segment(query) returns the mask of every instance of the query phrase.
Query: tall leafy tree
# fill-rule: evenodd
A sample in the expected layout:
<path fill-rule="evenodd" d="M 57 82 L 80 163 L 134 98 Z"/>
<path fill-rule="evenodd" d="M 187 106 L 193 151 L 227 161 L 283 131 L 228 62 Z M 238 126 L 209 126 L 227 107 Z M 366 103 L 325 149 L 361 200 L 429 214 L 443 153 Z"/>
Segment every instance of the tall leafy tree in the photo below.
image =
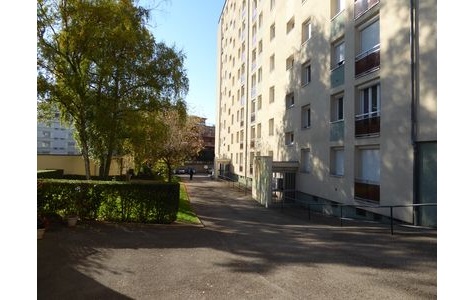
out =
<path fill-rule="evenodd" d="M 186 111 L 178 105 L 161 113 L 146 113 L 143 118 L 148 121 L 142 123 L 138 126 L 134 127 L 135 131 L 129 141 L 129 147 L 131 148 L 138 165 L 149 165 L 154 166 L 158 163 L 164 163 L 167 168 L 168 181 L 171 182 L 172 173 L 173 169 L 185 161 L 194 157 L 202 150 L 204 145 L 202 137 L 203 129 L 200 118 L 186 115 Z"/>
<path fill-rule="evenodd" d="M 176 104 L 188 90 L 188 81 L 183 64 L 184 55 L 162 43 L 157 43 L 146 27 L 149 12 L 143 8 L 134 6 L 131 0 L 63 0 L 58 2 L 53 0 L 38 0 L 37 10 L 38 20 L 38 97 L 42 107 L 49 107 L 53 104 L 60 108 L 63 118 L 72 122 L 78 133 L 78 141 L 84 158 L 87 176 L 89 176 L 89 158 L 93 158 L 100 163 L 100 175 L 106 178 L 108 174 L 113 155 L 121 152 L 125 139 L 131 135 L 129 124 L 141 119 L 143 112 L 160 111 Z"/>

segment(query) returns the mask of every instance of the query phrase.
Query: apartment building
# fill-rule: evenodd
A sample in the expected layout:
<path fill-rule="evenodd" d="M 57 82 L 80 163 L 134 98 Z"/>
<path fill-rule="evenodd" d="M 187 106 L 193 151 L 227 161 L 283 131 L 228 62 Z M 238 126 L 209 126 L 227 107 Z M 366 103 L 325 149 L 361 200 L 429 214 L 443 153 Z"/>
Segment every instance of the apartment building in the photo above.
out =
<path fill-rule="evenodd" d="M 49 123 L 41 122 L 37 122 L 37 154 L 45 154 L 68 155 L 79 155 L 80 153 L 73 136 L 73 129 L 69 127 L 62 125 L 59 119 L 59 113 L 56 113 L 53 119 Z"/>
<path fill-rule="evenodd" d="M 376 218 L 389 215 L 389 209 L 381 206 L 398 206 L 393 212 L 395 218 L 410 223 L 436 225 L 436 210 L 435 206 L 414 208 L 414 204 L 437 203 L 437 42 L 437 10 L 435 1 L 371 0 L 298 0 L 288 1 L 266 0 L 226 0 L 218 24 L 216 157 L 215 166 L 216 172 L 247 182 L 255 180 L 255 164 L 258 157 L 268 157 L 277 165 L 286 166 L 297 198 L 322 203 L 339 203 L 356 206 L 353 213 Z"/>

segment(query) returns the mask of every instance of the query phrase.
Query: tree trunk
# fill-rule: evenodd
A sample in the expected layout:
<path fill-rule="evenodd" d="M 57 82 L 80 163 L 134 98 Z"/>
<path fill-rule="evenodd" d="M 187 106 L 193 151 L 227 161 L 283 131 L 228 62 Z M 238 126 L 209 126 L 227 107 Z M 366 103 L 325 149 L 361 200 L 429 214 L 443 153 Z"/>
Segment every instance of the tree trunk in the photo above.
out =
<path fill-rule="evenodd" d="M 168 172 L 168 183 L 171 183 L 172 177 L 172 167 L 170 163 L 168 162 L 166 162 L 166 164 Z"/>

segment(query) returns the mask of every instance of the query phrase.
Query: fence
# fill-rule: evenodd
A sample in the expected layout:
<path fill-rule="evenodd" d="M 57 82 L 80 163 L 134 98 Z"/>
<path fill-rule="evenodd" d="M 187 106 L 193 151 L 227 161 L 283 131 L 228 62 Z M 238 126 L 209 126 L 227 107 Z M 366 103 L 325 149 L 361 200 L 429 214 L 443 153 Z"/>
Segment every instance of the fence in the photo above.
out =
<path fill-rule="evenodd" d="M 286 196 L 279 201 L 274 203 L 275 205 L 280 203 L 280 207 L 282 211 L 287 206 L 294 206 L 303 207 L 307 210 L 308 218 L 310 221 L 312 213 L 320 213 L 339 218 L 341 227 L 343 227 L 343 220 L 356 220 L 344 214 L 344 208 L 370 208 L 374 210 L 377 209 L 385 209 L 389 210 L 389 222 L 391 235 L 394 235 L 394 228 L 395 222 L 402 223 L 402 222 L 394 218 L 394 209 L 406 207 L 412 207 L 413 217 L 412 225 L 415 224 L 415 220 L 416 208 L 421 207 L 437 207 L 436 203 L 413 204 L 397 205 L 375 205 L 353 204 L 343 204 L 334 202 L 330 203 L 312 203 L 304 201 L 299 201 L 299 199 Z M 236 188 L 242 191 L 246 194 L 252 188 L 247 181 L 243 183 L 236 179 L 224 175 L 217 176 L 217 179 L 228 183 L 228 186 L 232 186 L 232 188 Z M 329 209 L 324 212 L 323 208 L 328 206 L 332 207 L 332 213 L 328 213 Z M 338 214 L 333 214 L 333 208 L 337 207 Z M 283 190 L 280 192 L 295 192 L 295 190 Z M 318 211 L 317 207 L 321 207 L 321 211 Z M 414 226 L 417 227 L 424 228 L 421 226 Z"/>

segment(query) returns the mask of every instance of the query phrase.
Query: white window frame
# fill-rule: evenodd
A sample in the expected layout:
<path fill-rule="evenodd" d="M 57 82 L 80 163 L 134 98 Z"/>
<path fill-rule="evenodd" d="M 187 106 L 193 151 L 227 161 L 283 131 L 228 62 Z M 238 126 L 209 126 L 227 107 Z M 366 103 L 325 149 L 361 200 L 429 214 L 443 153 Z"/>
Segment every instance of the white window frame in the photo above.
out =
<path fill-rule="evenodd" d="M 359 89 L 358 106 L 358 113 L 355 117 L 356 120 L 360 120 L 375 117 L 380 116 L 381 98 L 381 93 L 380 82 L 372 84 Z M 365 91 L 368 91 L 367 98 Z M 376 96 L 373 95 L 376 91 Z M 376 87 L 376 89 L 372 88 Z"/>
<path fill-rule="evenodd" d="M 344 121 L 344 96 L 345 95 L 341 94 L 340 95 L 336 95 L 331 98 L 331 123 Z M 340 115 L 341 112 L 341 117 Z"/>
<path fill-rule="evenodd" d="M 301 113 L 302 127 L 303 129 L 307 129 L 311 127 L 311 108 L 310 104 L 306 104 L 308 105 L 302 106 Z"/>
<path fill-rule="evenodd" d="M 331 157 L 330 158 L 330 175 L 335 176 L 341 177 L 344 176 L 344 170 L 345 152 L 343 147 L 332 147 L 330 153 Z"/>
<path fill-rule="evenodd" d="M 304 44 L 309 40 L 311 39 L 312 35 L 312 27 L 311 18 L 308 18 L 307 20 L 302 23 L 302 44 Z"/>
<path fill-rule="evenodd" d="M 269 127 L 269 136 L 274 136 L 274 118 L 270 118 L 272 119 L 269 119 L 269 125 L 268 123 Z"/>
<path fill-rule="evenodd" d="M 360 148 L 358 151 L 358 159 L 359 167 L 357 175 L 358 176 L 358 180 L 365 183 L 379 185 L 380 181 L 380 174 L 381 162 L 380 149 L 375 147 L 376 148 Z"/>
<path fill-rule="evenodd" d="M 302 79 L 301 77 L 302 82 L 302 86 L 304 86 L 308 85 L 311 81 L 311 62 L 309 61 L 305 62 L 307 63 L 302 64 Z"/>
<path fill-rule="evenodd" d="M 332 48 L 332 69 L 336 68 L 344 64 L 345 60 L 345 41 L 343 40 L 334 44 Z"/>
<path fill-rule="evenodd" d="M 295 96 L 294 92 L 291 92 L 287 94 L 285 98 L 286 108 L 286 109 L 290 109 L 290 108 L 294 107 L 295 103 Z"/>
<path fill-rule="evenodd" d="M 290 132 L 285 132 L 285 144 L 286 146 L 290 146 L 294 145 L 295 141 L 294 136 L 294 132 L 292 131 L 288 131 Z"/>
<path fill-rule="evenodd" d="M 301 149 L 301 165 L 300 172 L 303 173 L 310 173 L 311 171 L 311 164 L 310 153 L 310 149 L 308 148 L 304 148 L 306 149 Z"/>

